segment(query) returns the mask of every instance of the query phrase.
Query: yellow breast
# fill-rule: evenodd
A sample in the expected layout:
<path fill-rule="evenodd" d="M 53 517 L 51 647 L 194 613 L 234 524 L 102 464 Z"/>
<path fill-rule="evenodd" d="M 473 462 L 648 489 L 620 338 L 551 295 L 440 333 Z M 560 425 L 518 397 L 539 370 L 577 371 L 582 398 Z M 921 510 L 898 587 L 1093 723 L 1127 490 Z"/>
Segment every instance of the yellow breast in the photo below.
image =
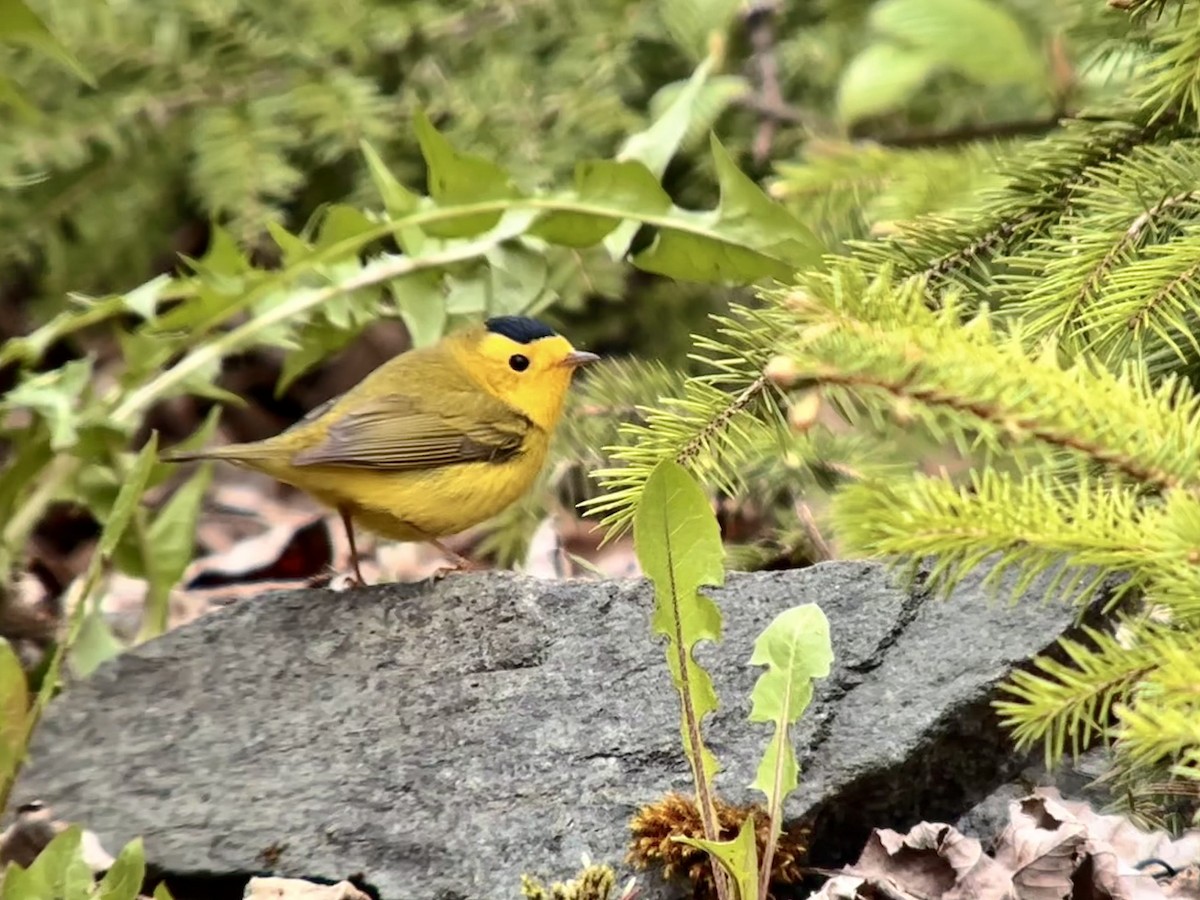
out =
<path fill-rule="evenodd" d="M 531 429 L 519 454 L 501 463 L 469 463 L 423 470 L 393 472 L 353 467 L 330 467 L 312 466 L 283 468 L 270 474 L 307 492 L 331 508 L 347 508 L 357 525 L 392 540 L 413 541 L 455 534 L 491 518 L 520 498 L 529 488 L 545 462 L 550 437 L 540 429 Z"/>

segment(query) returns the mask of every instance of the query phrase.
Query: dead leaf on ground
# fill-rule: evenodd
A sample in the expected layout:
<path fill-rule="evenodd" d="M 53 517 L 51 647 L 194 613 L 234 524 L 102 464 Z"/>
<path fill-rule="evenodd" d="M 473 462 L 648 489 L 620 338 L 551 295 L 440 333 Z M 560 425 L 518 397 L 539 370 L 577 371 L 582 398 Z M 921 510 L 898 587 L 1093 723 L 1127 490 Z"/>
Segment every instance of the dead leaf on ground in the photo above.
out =
<path fill-rule="evenodd" d="M 1058 900 L 1072 895 L 1072 881 L 1086 854 L 1087 829 L 1056 801 L 1044 796 L 1032 796 L 1013 802 L 1010 806 L 1010 823 L 1002 834 L 994 851 L 996 861 L 1010 872 L 1018 896 L 1025 900 Z"/>
<path fill-rule="evenodd" d="M 333 885 L 316 884 L 305 880 L 275 877 L 256 877 L 250 879 L 243 895 L 243 900 L 370 900 L 369 896 L 346 880 Z"/>
<path fill-rule="evenodd" d="M 1194 863 L 1200 853 L 1200 831 L 1190 831 L 1174 841 L 1164 832 L 1143 832 L 1123 817 L 1097 814 L 1087 803 L 1066 801 L 1053 788 L 1043 788 L 1010 804 L 1010 823 L 998 840 L 993 856 L 985 855 L 979 842 L 944 824 L 922 822 L 903 835 L 887 829 L 874 830 L 856 864 L 831 877 L 813 897 L 822 900 L 861 900 L 881 897 L 893 900 L 1154 900 L 1181 898 L 1200 900 L 1200 869 Z M 1156 868 L 1169 877 L 1155 879 L 1155 869 L 1139 870 L 1138 864 L 1152 858 L 1161 860 L 1171 869 Z"/>

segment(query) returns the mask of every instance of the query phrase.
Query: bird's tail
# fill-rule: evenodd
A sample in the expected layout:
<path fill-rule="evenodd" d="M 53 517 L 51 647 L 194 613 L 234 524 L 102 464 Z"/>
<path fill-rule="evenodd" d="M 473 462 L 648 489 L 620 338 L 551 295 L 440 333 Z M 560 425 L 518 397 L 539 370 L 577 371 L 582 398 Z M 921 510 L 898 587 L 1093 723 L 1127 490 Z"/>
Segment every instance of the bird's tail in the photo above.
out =
<path fill-rule="evenodd" d="M 173 450 L 162 453 L 160 457 L 163 461 L 179 463 L 213 459 L 235 462 L 256 458 L 262 454 L 256 453 L 253 444 L 230 444 L 229 445 L 193 450 Z"/>

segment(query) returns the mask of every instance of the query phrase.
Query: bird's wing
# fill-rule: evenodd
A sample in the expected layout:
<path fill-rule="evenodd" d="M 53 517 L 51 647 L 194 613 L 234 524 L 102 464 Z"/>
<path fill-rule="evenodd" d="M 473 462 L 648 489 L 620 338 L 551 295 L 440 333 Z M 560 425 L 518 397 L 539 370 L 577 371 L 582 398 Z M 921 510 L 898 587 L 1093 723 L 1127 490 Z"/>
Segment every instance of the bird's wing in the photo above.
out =
<path fill-rule="evenodd" d="M 347 412 L 331 426 L 322 442 L 295 455 L 291 462 L 298 466 L 327 465 L 367 467 L 394 471 L 432 468 L 470 462 L 500 462 L 518 453 L 532 424 L 525 416 L 498 400 L 476 391 L 463 403 L 457 395 L 441 396 L 438 401 L 399 394 L 389 394 L 369 401 Z"/>

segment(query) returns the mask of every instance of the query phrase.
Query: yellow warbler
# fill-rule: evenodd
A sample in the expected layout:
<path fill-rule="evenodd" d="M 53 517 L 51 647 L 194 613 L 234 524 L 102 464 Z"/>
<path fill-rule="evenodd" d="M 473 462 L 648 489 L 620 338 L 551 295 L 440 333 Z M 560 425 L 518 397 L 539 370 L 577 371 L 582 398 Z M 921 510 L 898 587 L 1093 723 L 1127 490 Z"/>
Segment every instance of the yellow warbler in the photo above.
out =
<path fill-rule="evenodd" d="M 354 534 L 355 524 L 390 539 L 431 542 L 453 557 L 437 538 L 460 532 L 499 513 L 525 493 L 542 467 L 575 369 L 599 359 L 594 353 L 579 351 L 545 324 L 528 317 L 502 316 L 446 337 L 434 346 L 411 350 L 385 362 L 349 391 L 324 403 L 283 433 L 261 441 L 163 455 L 170 461 L 220 459 L 263 472 L 304 491 L 340 514 L 349 539 L 355 580 L 363 584 Z"/>

